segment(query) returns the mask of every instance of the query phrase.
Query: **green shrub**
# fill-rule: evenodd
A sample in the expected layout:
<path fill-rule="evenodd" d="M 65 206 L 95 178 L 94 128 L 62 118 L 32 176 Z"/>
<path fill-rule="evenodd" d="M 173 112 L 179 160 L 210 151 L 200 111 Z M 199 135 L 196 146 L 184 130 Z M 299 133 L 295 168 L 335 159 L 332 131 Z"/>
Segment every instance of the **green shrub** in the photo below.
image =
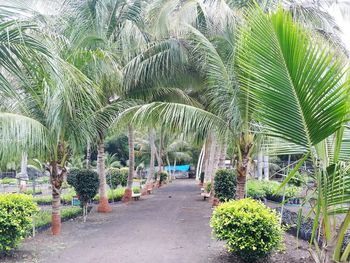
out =
<path fill-rule="evenodd" d="M 5 253 L 16 247 L 19 243 L 25 236 L 32 223 L 32 216 L 38 209 L 37 205 L 33 202 L 32 197 L 24 194 L 5 194 L 0 196 L 0 253 Z"/>
<path fill-rule="evenodd" d="M 26 189 L 28 190 L 24 191 L 24 194 L 31 195 L 33 194 L 33 189 Z M 39 188 L 36 188 L 35 190 L 35 194 L 41 194 L 42 192 L 43 191 Z"/>
<path fill-rule="evenodd" d="M 161 171 L 159 175 L 160 181 L 161 182 L 165 182 L 168 178 L 168 173 L 165 171 Z"/>
<path fill-rule="evenodd" d="M 136 195 L 137 194 L 141 192 L 139 187 L 133 187 L 133 191 Z"/>
<path fill-rule="evenodd" d="M 73 187 L 75 186 L 76 182 L 76 176 L 79 171 L 79 169 L 73 168 L 71 169 L 70 169 L 67 175 L 67 183 Z"/>
<path fill-rule="evenodd" d="M 248 180 L 247 183 L 247 196 L 256 199 L 266 198 L 266 193 L 264 187 L 265 184 L 264 181 L 252 180 Z"/>
<path fill-rule="evenodd" d="M 50 179 L 48 176 L 41 176 L 43 177 L 39 177 L 37 180 L 37 183 L 41 184 L 45 184 L 49 183 Z"/>
<path fill-rule="evenodd" d="M 123 196 L 124 196 L 125 188 L 118 188 L 107 192 L 109 202 L 116 201 L 121 201 Z M 99 194 L 98 194 L 92 199 L 97 202 L 98 202 L 100 198 Z"/>
<path fill-rule="evenodd" d="M 68 193 L 62 194 L 61 197 L 61 202 L 64 204 L 70 204 L 72 200 L 73 197 L 76 196 L 77 196 L 77 194 L 73 188 L 70 188 L 68 191 Z"/>
<path fill-rule="evenodd" d="M 211 182 L 208 182 L 206 185 L 205 190 L 207 193 L 211 192 Z"/>
<path fill-rule="evenodd" d="M 120 169 L 116 168 L 109 168 L 106 175 L 107 179 L 107 182 L 110 187 L 110 188 L 114 189 L 118 187 L 119 185 L 124 186 L 126 186 L 127 182 L 128 174 L 128 167 L 127 169 L 123 168 Z"/>
<path fill-rule="evenodd" d="M 35 196 L 33 199 L 34 202 L 39 205 L 50 205 L 52 202 L 52 197 L 50 196 Z"/>
<path fill-rule="evenodd" d="M 34 219 L 35 227 L 38 228 L 51 225 L 52 219 L 52 214 L 51 210 L 42 210 L 35 214 Z M 61 220 L 64 221 L 78 216 L 82 214 L 82 209 L 78 207 L 62 207 L 60 210 L 61 216 Z"/>
<path fill-rule="evenodd" d="M 305 184 L 307 180 L 307 175 L 305 174 L 301 174 L 297 171 L 294 175 L 289 181 L 288 184 L 298 187 L 299 187 Z"/>
<path fill-rule="evenodd" d="M 99 179 L 98 175 L 95 171 L 84 169 L 78 171 L 76 175 L 76 179 L 74 187 L 76 192 L 79 197 L 79 199 L 84 208 L 86 206 L 89 200 L 90 200 L 97 194 L 99 185 Z"/>
<path fill-rule="evenodd" d="M 15 178 L 8 178 L 6 177 L 2 179 L 1 182 L 2 184 L 11 185 L 16 185 L 17 183 L 17 179 Z"/>
<path fill-rule="evenodd" d="M 213 228 L 213 232 L 218 239 L 226 241 L 227 247 L 229 251 L 234 253 L 244 260 L 244 261 L 251 262 L 269 255 L 274 249 L 278 249 L 281 247 L 283 231 L 279 223 L 279 218 L 275 211 L 268 208 L 260 202 L 252 199 L 247 198 L 237 201 L 229 201 L 220 205 L 214 210 L 211 222 L 211 227 Z"/>
<path fill-rule="evenodd" d="M 216 197 L 221 201 L 229 200 L 234 198 L 236 189 L 236 177 L 233 171 L 231 170 L 221 169 L 216 172 L 214 182 L 214 189 Z"/>

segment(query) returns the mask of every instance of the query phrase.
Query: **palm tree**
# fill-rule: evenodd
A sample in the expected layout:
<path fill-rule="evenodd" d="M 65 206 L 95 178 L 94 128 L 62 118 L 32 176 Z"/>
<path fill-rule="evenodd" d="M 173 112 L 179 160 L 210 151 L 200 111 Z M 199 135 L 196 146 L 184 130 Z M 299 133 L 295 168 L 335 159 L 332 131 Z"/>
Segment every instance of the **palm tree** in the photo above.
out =
<path fill-rule="evenodd" d="M 345 233 L 350 224 L 349 220 L 350 216 L 349 197 L 344 192 L 344 188 L 349 182 L 348 170 L 339 161 L 345 122 L 349 113 L 348 98 L 350 86 L 345 74 L 347 70 L 346 59 L 324 42 L 311 36 L 309 31 L 294 23 L 290 15 L 281 9 L 275 14 L 268 16 L 258 12 L 252 12 L 247 27 L 243 31 L 239 50 L 238 63 L 240 67 L 239 81 L 247 95 L 252 102 L 254 118 L 263 124 L 267 131 L 274 136 L 281 137 L 304 148 L 305 155 L 298 164 L 288 176 L 285 183 L 291 178 L 300 166 L 309 156 L 313 162 L 318 184 L 316 189 L 317 197 L 316 213 L 314 231 L 315 233 L 318 222 L 322 222 L 322 227 L 324 234 L 322 248 L 318 248 L 319 253 L 312 253 L 316 262 L 329 262 L 348 259 L 349 251 L 341 255 L 340 251 Z M 335 214 L 346 214 L 339 231 L 330 226 L 336 222 Z M 335 143 L 329 147 L 328 138 Z M 314 245 L 318 247 L 313 235 Z M 345 161 L 349 160 L 348 154 Z"/>

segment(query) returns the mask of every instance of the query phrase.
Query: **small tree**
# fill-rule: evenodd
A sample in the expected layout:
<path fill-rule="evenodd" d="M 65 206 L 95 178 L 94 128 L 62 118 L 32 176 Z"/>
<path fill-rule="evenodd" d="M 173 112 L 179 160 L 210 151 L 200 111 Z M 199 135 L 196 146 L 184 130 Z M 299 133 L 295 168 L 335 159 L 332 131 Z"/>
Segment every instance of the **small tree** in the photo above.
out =
<path fill-rule="evenodd" d="M 113 189 L 117 188 L 118 185 L 125 186 L 126 186 L 127 182 L 128 173 L 127 169 L 123 168 L 119 169 L 120 168 L 109 168 L 107 172 L 107 182 L 111 189 Z"/>
<path fill-rule="evenodd" d="M 75 190 L 79 197 L 79 199 L 83 208 L 83 214 L 84 222 L 86 222 L 87 210 L 87 205 L 89 201 L 90 200 L 97 194 L 99 185 L 99 179 L 98 175 L 95 171 L 83 169 L 76 172 L 76 179 L 74 185 Z"/>
<path fill-rule="evenodd" d="M 236 185 L 236 177 L 233 171 L 224 169 L 219 169 L 216 173 L 214 181 L 214 189 L 216 197 L 221 201 L 229 200 L 234 198 L 235 197 Z"/>

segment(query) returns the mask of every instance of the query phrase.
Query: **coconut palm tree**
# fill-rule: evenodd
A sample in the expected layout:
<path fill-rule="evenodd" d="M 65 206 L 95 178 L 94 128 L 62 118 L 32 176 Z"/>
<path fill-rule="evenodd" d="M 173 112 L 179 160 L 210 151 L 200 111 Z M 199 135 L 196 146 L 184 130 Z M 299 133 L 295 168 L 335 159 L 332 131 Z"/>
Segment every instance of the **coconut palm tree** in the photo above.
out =
<path fill-rule="evenodd" d="M 322 248 L 317 249 L 321 253 L 313 253 L 316 262 L 328 262 L 344 260 L 349 256 L 349 250 L 342 257 L 340 251 L 344 236 L 344 232 L 349 226 L 348 218 L 350 217 L 349 198 L 344 191 L 349 184 L 348 170 L 339 163 L 339 159 L 344 131 L 344 125 L 349 113 L 348 98 L 350 86 L 346 78 L 347 66 L 347 60 L 326 43 L 312 37 L 309 31 L 294 23 L 291 16 L 280 9 L 276 14 L 269 16 L 252 11 L 247 27 L 242 33 L 238 62 L 240 68 L 239 81 L 253 105 L 254 118 L 264 125 L 270 134 L 281 137 L 304 148 L 305 156 L 288 176 L 285 183 L 291 178 L 300 166 L 309 156 L 314 164 L 318 185 L 316 190 L 318 194 L 318 201 L 316 207 L 315 232 L 318 222 L 322 222 L 324 234 Z M 340 231 L 336 231 L 330 224 L 335 224 L 336 218 L 330 216 L 341 213 L 348 215 L 342 222 Z M 330 136 L 337 142 L 333 144 L 334 150 L 326 143 Z M 318 247 L 316 240 L 314 244 Z"/>

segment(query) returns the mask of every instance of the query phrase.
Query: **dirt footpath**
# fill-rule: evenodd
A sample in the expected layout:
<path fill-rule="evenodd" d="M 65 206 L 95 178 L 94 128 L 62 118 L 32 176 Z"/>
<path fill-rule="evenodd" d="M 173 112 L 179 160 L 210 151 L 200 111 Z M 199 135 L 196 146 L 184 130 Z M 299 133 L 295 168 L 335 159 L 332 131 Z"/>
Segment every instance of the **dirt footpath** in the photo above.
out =
<path fill-rule="evenodd" d="M 126 205 L 120 203 L 113 206 L 113 212 L 109 214 L 100 214 L 93 212 L 88 218 L 87 222 L 83 223 L 79 220 L 62 223 L 62 234 L 58 237 L 52 237 L 48 231 L 41 233 L 34 238 L 25 241 L 12 257 L 0 260 L 5 262 L 76 263 L 128 263 L 217 263 L 240 262 L 226 253 L 222 243 L 211 238 L 211 231 L 209 225 L 210 216 L 212 211 L 210 204 L 203 201 L 199 194 L 200 189 L 193 180 L 176 180 L 176 181 L 156 191 L 151 195 Z M 265 259 L 261 262 L 310 262 L 308 254 L 305 250 L 307 243 L 299 241 L 300 250 L 296 248 L 295 238 L 287 235 L 286 239 L 287 243 L 285 252 L 276 254 L 270 259 Z"/>

